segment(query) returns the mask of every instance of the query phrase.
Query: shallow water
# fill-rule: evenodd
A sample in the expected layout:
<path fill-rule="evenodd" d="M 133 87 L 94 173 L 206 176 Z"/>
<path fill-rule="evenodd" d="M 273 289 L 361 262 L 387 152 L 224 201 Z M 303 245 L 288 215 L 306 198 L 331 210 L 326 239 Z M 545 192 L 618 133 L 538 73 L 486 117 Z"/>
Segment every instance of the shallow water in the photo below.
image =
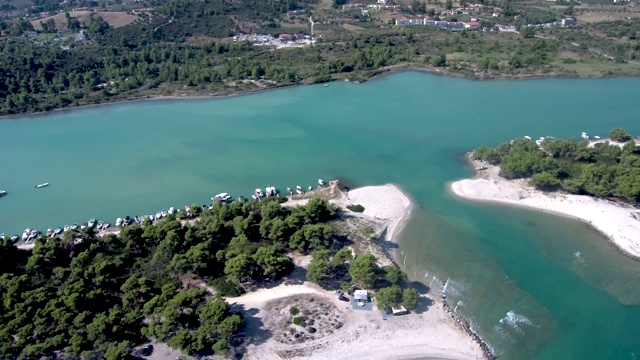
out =
<path fill-rule="evenodd" d="M 582 131 L 603 136 L 613 127 L 622 127 L 634 134 L 640 133 L 637 117 L 640 79 L 472 81 L 407 71 L 363 84 L 344 83 L 290 88 L 239 97 L 208 100 L 140 101 L 66 111 L 0 121 L 1 161 L 0 188 L 10 193 L 0 200 L 0 231 L 19 234 L 25 227 L 45 228 L 85 221 L 93 216 L 113 222 L 116 217 L 149 213 L 173 206 L 208 203 L 211 196 L 220 192 L 247 196 L 257 187 L 275 186 L 280 188 L 315 185 L 318 179 L 344 178 L 354 186 L 393 182 L 402 186 L 417 202 L 413 218 L 403 233 L 401 249 L 408 274 L 441 292 L 446 282 L 450 303 L 458 309 L 505 359 L 635 359 L 640 353 L 640 338 L 635 331 L 640 320 L 640 264 L 619 254 L 601 235 L 581 222 L 517 208 L 468 202 L 454 198 L 447 190 L 448 182 L 473 175 L 460 154 L 482 144 L 494 145 L 520 136 L 579 136 Z M 34 189 L 35 183 L 51 182 L 48 188 Z"/>

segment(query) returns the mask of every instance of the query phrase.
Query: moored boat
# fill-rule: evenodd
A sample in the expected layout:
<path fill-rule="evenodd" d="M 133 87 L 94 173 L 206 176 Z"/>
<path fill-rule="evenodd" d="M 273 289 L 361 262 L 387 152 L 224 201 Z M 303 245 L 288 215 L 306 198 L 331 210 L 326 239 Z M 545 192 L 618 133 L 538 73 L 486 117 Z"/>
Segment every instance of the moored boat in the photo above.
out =
<path fill-rule="evenodd" d="M 264 195 L 261 189 L 257 188 L 256 190 L 255 188 L 255 195 L 258 197 L 263 197 Z"/>
<path fill-rule="evenodd" d="M 0 190 L 0 197 L 4 196 L 8 193 L 6 191 L 2 190 Z"/>
<path fill-rule="evenodd" d="M 64 230 L 60 227 L 56 227 L 53 232 L 55 234 L 53 235 L 58 235 L 62 233 L 63 231 Z"/>
<path fill-rule="evenodd" d="M 318 179 L 318 185 L 323 186 L 325 185 L 324 181 L 322 179 Z"/>
<path fill-rule="evenodd" d="M 91 219 L 87 222 L 87 226 L 91 228 L 94 228 L 96 224 L 96 219 L 94 218 L 92 219 Z"/>
<path fill-rule="evenodd" d="M 122 218 L 117 218 L 115 224 L 117 226 L 121 226 L 122 224 L 122 220 L 123 222 Z"/>
<path fill-rule="evenodd" d="M 298 185 L 297 187 L 296 185 L 296 190 L 297 194 L 303 195 L 302 194 L 305 192 L 302 189 L 302 187 Z"/>
<path fill-rule="evenodd" d="M 41 183 L 43 184 L 39 184 L 34 187 L 36 188 L 42 188 L 50 185 L 48 184 L 50 183 Z"/>
<path fill-rule="evenodd" d="M 308 191 L 312 191 L 313 187 L 312 186 L 308 186 Z"/>

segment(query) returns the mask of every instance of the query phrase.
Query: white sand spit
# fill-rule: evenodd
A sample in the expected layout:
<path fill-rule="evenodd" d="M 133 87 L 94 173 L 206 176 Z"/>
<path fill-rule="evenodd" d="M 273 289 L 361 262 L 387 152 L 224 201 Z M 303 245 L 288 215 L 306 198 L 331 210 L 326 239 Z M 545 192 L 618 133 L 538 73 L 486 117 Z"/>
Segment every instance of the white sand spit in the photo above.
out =
<path fill-rule="evenodd" d="M 461 180 L 451 184 L 451 190 L 457 195 L 467 199 L 499 202 L 527 207 L 583 220 L 589 223 L 605 235 L 620 249 L 625 253 L 634 257 L 640 257 L 640 210 L 635 208 L 587 196 L 558 193 L 546 193 L 529 186 L 526 181 L 515 181 L 507 180 L 498 176 L 499 167 L 490 166 L 488 170 L 482 170 L 481 178 Z"/>
<path fill-rule="evenodd" d="M 399 187 L 393 184 L 388 184 L 379 186 L 368 186 L 349 191 L 346 197 L 333 202 L 344 207 L 351 204 L 361 204 L 365 209 L 363 215 L 388 223 L 385 240 L 393 242 L 397 242 L 397 236 L 404 226 L 410 217 L 413 204 L 409 197 L 401 191 Z"/>

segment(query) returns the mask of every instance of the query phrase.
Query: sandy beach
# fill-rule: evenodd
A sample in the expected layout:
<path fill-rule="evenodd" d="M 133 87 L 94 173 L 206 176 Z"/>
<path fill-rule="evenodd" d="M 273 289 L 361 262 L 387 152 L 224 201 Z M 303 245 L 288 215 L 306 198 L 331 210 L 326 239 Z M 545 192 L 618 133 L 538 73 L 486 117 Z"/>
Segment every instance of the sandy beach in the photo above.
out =
<path fill-rule="evenodd" d="M 632 207 L 619 204 L 607 200 L 597 199 L 589 196 L 575 195 L 563 193 L 546 193 L 538 190 L 528 185 L 527 180 L 506 180 L 498 175 L 499 167 L 474 162 L 475 166 L 487 166 L 486 170 L 480 170 L 477 178 L 461 180 L 451 184 L 451 191 L 462 198 L 473 200 L 491 201 L 517 205 L 579 219 L 589 223 L 606 236 L 624 253 L 636 258 L 640 258 L 640 210 Z"/>
<path fill-rule="evenodd" d="M 455 323 L 443 309 L 440 303 L 434 303 L 426 297 L 421 297 L 422 307 L 417 313 L 397 317 L 389 316 L 384 321 L 380 311 L 353 310 L 349 303 L 340 302 L 334 293 L 322 289 L 311 283 L 306 282 L 296 285 L 282 285 L 269 289 L 263 289 L 238 297 L 225 299 L 233 307 L 241 307 L 246 313 L 253 314 L 247 320 L 247 335 L 260 339 L 260 333 L 271 334 L 264 342 L 250 340 L 244 358 L 251 359 L 349 359 L 356 357 L 365 357 L 369 359 L 471 359 L 482 358 L 482 353 L 478 345 L 456 327 Z M 342 324 L 339 330 L 315 339 L 293 344 L 288 344 L 278 340 L 280 334 L 286 332 L 281 325 L 277 326 L 274 317 L 282 316 L 278 310 L 281 305 L 293 303 L 297 299 L 309 301 L 310 296 L 314 298 L 316 304 L 328 304 Z"/>

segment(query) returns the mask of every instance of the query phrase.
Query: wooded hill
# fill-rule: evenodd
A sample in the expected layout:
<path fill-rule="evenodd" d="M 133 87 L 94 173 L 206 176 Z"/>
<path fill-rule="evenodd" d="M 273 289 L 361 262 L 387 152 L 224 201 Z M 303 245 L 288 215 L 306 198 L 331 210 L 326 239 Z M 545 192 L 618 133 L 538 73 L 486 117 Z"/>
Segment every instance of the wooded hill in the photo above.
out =
<path fill-rule="evenodd" d="M 570 193 L 588 195 L 603 198 L 617 198 L 635 205 L 640 202 L 640 149 L 632 138 L 622 129 L 616 128 L 611 131 L 609 138 L 615 141 L 626 143 L 622 147 L 606 142 L 589 146 L 589 140 L 580 141 L 573 139 L 556 139 L 546 138 L 539 147 L 534 140 L 526 139 L 519 139 L 493 147 L 482 146 L 473 152 L 473 157 L 477 160 L 483 160 L 495 165 L 500 165 L 500 176 L 508 179 L 529 178 L 532 185 L 540 189 L 551 191 L 561 189 Z"/>

